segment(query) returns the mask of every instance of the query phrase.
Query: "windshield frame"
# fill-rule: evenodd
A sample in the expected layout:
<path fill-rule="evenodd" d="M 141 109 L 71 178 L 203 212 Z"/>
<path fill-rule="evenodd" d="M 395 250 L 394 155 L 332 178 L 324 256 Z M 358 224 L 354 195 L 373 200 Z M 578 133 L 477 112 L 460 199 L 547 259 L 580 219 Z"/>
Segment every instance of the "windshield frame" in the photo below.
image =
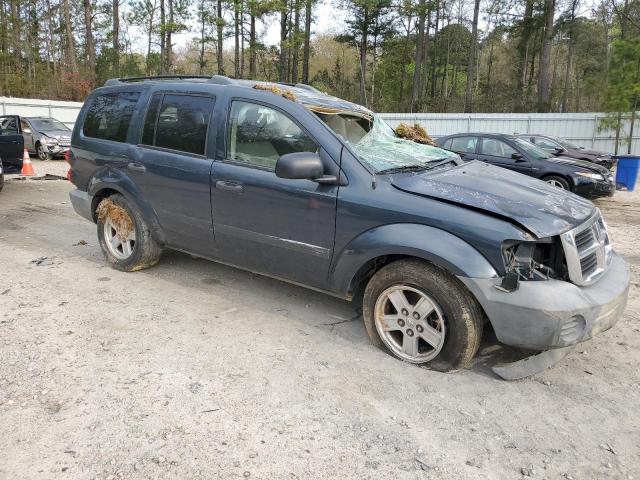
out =
<path fill-rule="evenodd" d="M 513 141 L 516 146 L 526 154 L 526 156 L 532 158 L 536 160 L 546 160 L 554 156 L 545 150 L 526 140 L 518 137 L 514 137 Z"/>

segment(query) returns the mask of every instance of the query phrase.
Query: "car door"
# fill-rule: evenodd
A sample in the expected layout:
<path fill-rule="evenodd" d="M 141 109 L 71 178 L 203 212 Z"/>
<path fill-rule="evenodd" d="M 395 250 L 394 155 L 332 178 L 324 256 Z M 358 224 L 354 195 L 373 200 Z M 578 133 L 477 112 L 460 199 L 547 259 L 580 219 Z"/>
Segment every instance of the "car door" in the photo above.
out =
<path fill-rule="evenodd" d="M 498 138 L 492 137 L 482 137 L 479 147 L 479 159 L 482 161 L 528 175 L 532 175 L 532 166 L 528 159 L 520 152 L 506 142 Z"/>
<path fill-rule="evenodd" d="M 20 130 L 20 126 L 19 117 L 15 115 L 0 116 L 0 156 L 3 161 L 4 169 L 5 173 L 19 173 L 22 167 L 22 160 L 24 148 L 24 140 Z"/>
<path fill-rule="evenodd" d="M 196 93 L 157 92 L 150 98 L 139 143 L 132 151 L 126 169 L 128 175 L 154 210 L 170 245 L 174 247 L 209 256 L 213 251 L 213 241 L 210 201 L 210 174 L 213 160 L 208 158 L 209 146 L 209 132 L 215 99 L 212 95 Z"/>
<path fill-rule="evenodd" d="M 236 99 L 231 102 L 226 127 L 226 149 L 219 149 L 212 173 L 212 212 L 215 241 L 222 259 L 238 266 L 320 288 L 325 288 L 334 240 L 336 203 L 338 185 L 323 185 L 306 179 L 283 179 L 275 176 L 275 164 L 282 154 L 297 152 L 318 152 L 325 163 L 325 170 L 333 161 L 304 127 L 281 109 L 255 101 Z"/>
<path fill-rule="evenodd" d="M 446 148 L 459 154 L 462 159 L 466 160 L 472 160 L 477 159 L 477 151 L 478 137 L 474 136 L 460 136 L 458 137 L 452 137 L 450 140 L 450 146 Z"/>
<path fill-rule="evenodd" d="M 35 151 L 33 139 L 33 130 L 31 125 L 24 118 L 20 118 L 21 129 L 24 141 L 24 146 L 30 153 Z"/>

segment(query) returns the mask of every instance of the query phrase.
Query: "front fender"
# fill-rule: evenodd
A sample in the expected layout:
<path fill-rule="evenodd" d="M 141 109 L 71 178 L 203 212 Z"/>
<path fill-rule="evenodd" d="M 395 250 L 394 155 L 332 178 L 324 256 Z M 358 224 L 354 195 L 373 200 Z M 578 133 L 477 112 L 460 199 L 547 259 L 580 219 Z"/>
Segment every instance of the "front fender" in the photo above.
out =
<path fill-rule="evenodd" d="M 150 229 L 152 235 L 157 242 L 161 245 L 166 245 L 166 237 L 153 208 L 144 198 L 139 191 L 135 184 L 125 175 L 117 169 L 106 167 L 93 174 L 95 175 L 90 179 L 87 189 L 87 193 L 92 197 L 91 211 L 96 222 L 95 211 L 101 196 L 99 193 L 105 190 L 112 190 L 121 194 L 129 201 L 137 206 Z"/>
<path fill-rule="evenodd" d="M 362 267 L 375 258 L 390 255 L 404 255 L 425 259 L 449 271 L 454 275 L 477 278 L 492 278 L 497 276 L 495 269 L 481 253 L 465 241 L 441 229 L 419 224 L 390 224 L 371 229 L 354 238 L 334 259 L 330 272 L 329 284 L 335 292 L 347 298 L 351 293 L 352 282 Z"/>

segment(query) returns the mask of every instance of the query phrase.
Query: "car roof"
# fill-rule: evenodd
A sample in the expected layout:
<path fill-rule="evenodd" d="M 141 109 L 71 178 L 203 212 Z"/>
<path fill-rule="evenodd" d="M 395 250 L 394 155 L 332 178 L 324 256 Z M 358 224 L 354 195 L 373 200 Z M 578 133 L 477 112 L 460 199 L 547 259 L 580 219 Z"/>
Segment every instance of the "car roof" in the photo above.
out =
<path fill-rule="evenodd" d="M 464 137 L 471 136 L 478 136 L 498 138 L 505 139 L 515 139 L 516 136 L 509 134 L 496 133 L 476 132 L 468 132 L 462 133 L 448 135 L 442 138 Z"/>
<path fill-rule="evenodd" d="M 154 85 L 181 84 L 186 82 L 255 89 L 262 90 L 266 93 L 273 93 L 278 90 L 290 92 L 294 99 L 303 105 L 315 107 L 314 110 L 320 113 L 356 113 L 367 116 L 372 116 L 373 112 L 363 106 L 324 93 L 310 85 L 299 83 L 294 84 L 282 82 L 275 82 L 239 79 L 235 79 L 222 75 L 205 76 L 169 75 L 162 76 L 134 77 L 110 79 L 106 81 L 105 87 L 120 85 L 141 83 Z"/>

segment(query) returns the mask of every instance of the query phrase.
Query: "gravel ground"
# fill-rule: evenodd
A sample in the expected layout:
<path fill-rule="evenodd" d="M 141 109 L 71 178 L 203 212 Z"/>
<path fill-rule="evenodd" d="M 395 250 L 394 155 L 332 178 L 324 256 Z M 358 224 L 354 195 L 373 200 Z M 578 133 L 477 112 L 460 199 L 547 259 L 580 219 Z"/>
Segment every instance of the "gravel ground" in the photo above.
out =
<path fill-rule="evenodd" d="M 445 375 L 396 361 L 370 345 L 359 314 L 353 305 L 318 293 L 170 251 L 155 268 L 127 275 L 105 267 L 93 225 L 73 213 L 67 195 L 72 185 L 62 180 L 9 180 L 0 197 L 0 479 L 227 478 L 515 479 L 519 478 L 578 479 L 611 478 L 640 479 L 640 314 L 640 193 L 619 192 L 615 198 L 598 202 L 610 227 L 616 247 L 632 266 L 633 284 L 626 314 L 618 326 L 583 344 L 553 368 L 523 381 L 506 382 L 494 377 L 488 366 L 519 353 L 499 346 L 488 332 L 472 369 Z M 65 174 L 65 162 L 33 162 L 37 173 Z"/>

